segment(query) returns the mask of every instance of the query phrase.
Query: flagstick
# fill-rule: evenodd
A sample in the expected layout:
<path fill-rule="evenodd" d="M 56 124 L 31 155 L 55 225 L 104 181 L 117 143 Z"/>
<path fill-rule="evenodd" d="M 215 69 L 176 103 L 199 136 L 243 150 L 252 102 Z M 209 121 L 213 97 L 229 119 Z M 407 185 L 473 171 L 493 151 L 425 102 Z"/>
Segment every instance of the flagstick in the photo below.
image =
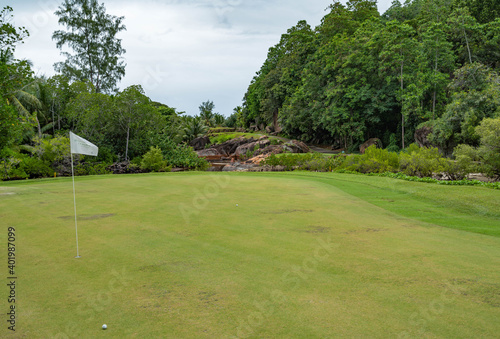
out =
<path fill-rule="evenodd" d="M 76 202 L 75 184 L 74 177 L 73 158 L 73 154 L 71 151 L 71 160 L 72 178 L 73 186 L 74 204 L 75 224 L 76 238 L 76 242 L 77 256 L 74 258 L 80 258 L 79 253 L 78 240 L 77 221 Z"/>

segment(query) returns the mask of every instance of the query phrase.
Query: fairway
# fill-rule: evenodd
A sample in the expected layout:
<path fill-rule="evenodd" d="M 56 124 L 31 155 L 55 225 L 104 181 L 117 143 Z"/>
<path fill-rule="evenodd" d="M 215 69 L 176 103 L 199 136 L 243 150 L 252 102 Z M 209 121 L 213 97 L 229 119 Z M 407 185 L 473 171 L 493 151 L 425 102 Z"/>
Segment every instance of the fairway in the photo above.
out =
<path fill-rule="evenodd" d="M 410 182 L 388 178 L 334 173 L 229 173 L 186 172 L 182 173 L 76 177 L 80 260 L 75 258 L 76 248 L 71 178 L 63 178 L 0 183 L 0 236 L 3 279 L 8 283 L 7 253 L 8 227 L 15 228 L 16 264 L 16 332 L 8 331 L 9 286 L 2 284 L 0 310 L 3 315 L 0 337 L 29 338 L 319 338 L 494 338 L 500 331 L 500 191 L 478 187 L 440 185 Z"/>

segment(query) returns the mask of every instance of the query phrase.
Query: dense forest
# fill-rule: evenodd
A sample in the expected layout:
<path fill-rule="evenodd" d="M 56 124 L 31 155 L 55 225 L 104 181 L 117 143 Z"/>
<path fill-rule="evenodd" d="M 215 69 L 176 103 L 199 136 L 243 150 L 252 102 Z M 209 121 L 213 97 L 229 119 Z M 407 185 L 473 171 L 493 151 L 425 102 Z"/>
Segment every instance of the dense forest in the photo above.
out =
<path fill-rule="evenodd" d="M 335 0 L 320 25 L 314 29 L 303 20 L 283 34 L 279 43 L 269 49 L 267 59 L 250 84 L 236 121 L 244 126 L 270 126 L 290 137 L 309 142 L 326 144 L 352 151 L 369 138 L 380 138 L 385 147 L 397 150 L 414 142 L 416 130 L 423 135 L 425 141 L 440 148 L 446 154 L 450 154 L 455 146 L 461 143 L 477 145 L 480 137 L 473 130 L 485 118 L 499 117 L 500 87 L 498 71 L 500 67 L 500 2 L 489 0 L 407 0 L 404 4 L 396 0 L 382 16 L 378 13 L 376 0 L 351 0 L 345 5 Z"/>

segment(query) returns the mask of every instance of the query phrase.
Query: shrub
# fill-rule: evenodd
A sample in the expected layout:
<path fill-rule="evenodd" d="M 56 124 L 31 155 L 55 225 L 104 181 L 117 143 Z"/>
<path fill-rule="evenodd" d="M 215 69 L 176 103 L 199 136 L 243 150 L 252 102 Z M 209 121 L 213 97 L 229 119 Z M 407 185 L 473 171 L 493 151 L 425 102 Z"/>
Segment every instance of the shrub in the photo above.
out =
<path fill-rule="evenodd" d="M 22 155 L 18 154 L 14 154 L 14 152 L 8 152 L 11 153 L 8 158 L 5 158 L 0 161 L 0 180 L 16 180 L 28 178 L 28 176 L 23 170 L 18 167 L 21 162 Z"/>
<path fill-rule="evenodd" d="M 441 173 L 445 168 L 445 159 L 442 158 L 437 148 L 432 148 L 420 147 L 416 144 L 412 144 L 404 152 L 400 153 L 400 170 L 405 174 L 410 176 L 425 177 L 432 177 L 433 173 Z"/>
<path fill-rule="evenodd" d="M 162 150 L 158 147 L 151 147 L 149 151 L 143 156 L 141 163 L 141 169 L 149 171 L 157 172 L 164 171 L 170 171 L 170 167 L 167 166 L 167 162 L 163 158 Z"/>
<path fill-rule="evenodd" d="M 478 127 L 476 127 L 476 132 L 480 138 L 480 146 L 476 148 L 463 144 L 456 147 L 454 151 L 454 154 L 458 161 L 470 163 L 468 171 L 478 171 L 483 173 L 492 178 L 500 178 L 500 118 L 495 119 L 484 119 Z"/>
<path fill-rule="evenodd" d="M 276 155 L 273 154 L 266 158 L 264 162 L 265 165 L 276 166 L 284 166 L 285 170 L 290 170 L 294 169 L 316 171 L 322 171 L 322 172 L 334 170 L 341 166 L 345 158 L 343 155 L 325 156 L 319 153 L 296 154 L 288 153 Z"/>
<path fill-rule="evenodd" d="M 57 137 L 46 139 L 42 139 L 36 138 L 35 141 L 36 145 L 34 149 L 34 154 L 41 159 L 50 163 L 50 164 L 63 162 L 64 158 L 70 156 L 70 142 L 68 137 L 62 136 L 57 136 Z"/>
<path fill-rule="evenodd" d="M 442 166 L 443 164 L 443 172 L 449 180 L 463 180 L 470 172 L 471 167 L 469 162 L 464 161 L 456 161 L 448 159 L 443 159 Z"/>
<path fill-rule="evenodd" d="M 99 175 L 110 174 L 113 172 L 107 169 L 112 164 L 110 163 L 103 163 L 85 162 L 81 162 L 74 166 L 74 173 L 76 176 L 95 175 Z"/>
<path fill-rule="evenodd" d="M 173 142 L 169 140 L 165 140 L 160 146 L 167 164 L 172 167 L 177 167 L 193 169 L 200 170 L 205 170 L 211 166 L 205 159 L 198 157 L 197 153 L 190 147 L 186 145 L 178 145 Z"/>
<path fill-rule="evenodd" d="M 19 165 L 19 170 L 23 171 L 27 176 L 29 178 L 37 178 L 48 177 L 52 175 L 54 171 L 50 166 L 49 161 L 44 161 L 35 157 L 30 157 L 26 156 L 28 157 L 24 157 Z"/>
<path fill-rule="evenodd" d="M 365 150 L 365 154 L 361 155 L 352 155 L 347 158 L 344 167 L 347 170 L 363 173 L 372 173 L 395 172 L 399 169 L 399 161 L 398 154 L 394 152 L 391 152 L 385 149 L 379 149 L 372 145 Z"/>

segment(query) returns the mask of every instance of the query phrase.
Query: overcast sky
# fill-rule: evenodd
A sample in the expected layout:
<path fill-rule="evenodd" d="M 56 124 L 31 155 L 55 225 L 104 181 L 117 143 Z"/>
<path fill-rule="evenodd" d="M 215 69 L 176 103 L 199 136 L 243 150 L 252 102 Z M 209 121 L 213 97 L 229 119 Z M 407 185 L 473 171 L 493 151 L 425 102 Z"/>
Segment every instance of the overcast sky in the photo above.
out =
<path fill-rule="evenodd" d="M 306 20 L 313 28 L 320 24 L 322 17 L 328 13 L 324 11 L 333 1 L 329 0 L 125 0 L 98 0 L 105 3 L 107 13 L 117 16 L 124 16 L 127 30 L 118 35 L 125 50 L 126 74 L 119 85 L 121 90 L 131 85 L 140 84 L 152 100 L 158 101 L 191 115 L 197 115 L 199 104 L 211 99 L 215 105 L 215 111 L 227 116 L 241 103 L 250 81 L 266 59 L 268 49 L 279 41 L 281 34 L 301 20 Z M 30 31 L 30 37 L 17 47 L 15 57 L 21 59 L 26 58 L 32 61 L 36 74 L 50 76 L 54 74 L 53 63 L 64 60 L 51 37 L 53 32 L 64 27 L 58 25 L 54 12 L 63 0 L 10 0 L 10 5 L 14 10 L 14 25 L 24 26 Z M 379 0 L 379 12 L 383 14 L 390 6 L 391 0 Z"/>

